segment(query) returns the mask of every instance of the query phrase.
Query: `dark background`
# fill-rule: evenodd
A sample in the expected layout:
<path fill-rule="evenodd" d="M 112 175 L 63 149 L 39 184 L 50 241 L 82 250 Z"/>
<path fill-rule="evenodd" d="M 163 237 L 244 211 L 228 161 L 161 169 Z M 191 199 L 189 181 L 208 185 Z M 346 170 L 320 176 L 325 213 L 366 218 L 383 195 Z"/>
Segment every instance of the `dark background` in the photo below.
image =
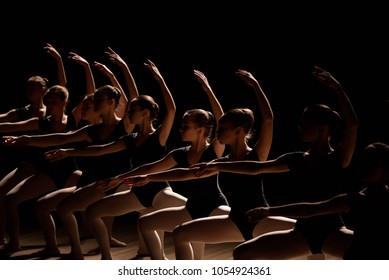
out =
<path fill-rule="evenodd" d="M 209 104 L 193 73 L 194 68 L 204 72 L 225 111 L 234 107 L 248 107 L 257 112 L 254 93 L 233 73 L 238 69 L 247 69 L 257 78 L 271 103 L 275 116 L 274 139 L 270 159 L 283 153 L 303 148 L 298 137 L 296 127 L 302 109 L 312 102 L 323 102 L 337 109 L 336 96 L 313 81 L 309 73 L 313 66 L 317 65 L 331 72 L 342 84 L 354 106 L 360 122 L 357 152 L 368 143 L 375 141 L 388 142 L 388 18 L 382 5 L 373 2 L 340 6 L 339 3 L 322 2 L 315 4 L 295 4 L 274 3 L 274 7 L 266 7 L 259 1 L 243 1 L 227 3 L 174 1 L 155 2 L 109 1 L 101 3 L 59 2 L 12 3 L 4 11 L 1 19 L 2 37 L 2 101 L 0 105 L 1 113 L 24 104 L 24 85 L 30 75 L 44 75 L 55 84 L 57 74 L 54 61 L 43 49 L 47 42 L 51 44 L 63 55 L 71 98 L 71 106 L 76 104 L 83 93 L 85 83 L 81 66 L 67 58 L 69 52 L 74 52 L 84 57 L 91 63 L 98 61 L 110 67 L 124 85 L 124 81 L 119 68 L 108 60 L 104 52 L 110 46 L 128 63 L 141 94 L 149 94 L 162 104 L 159 87 L 143 64 L 149 58 L 158 66 L 177 104 L 177 116 L 169 144 L 170 148 L 181 145 L 177 129 L 181 116 L 186 109 L 198 107 L 210 109 Z M 98 71 L 94 70 L 96 86 L 100 86 L 108 82 Z"/>

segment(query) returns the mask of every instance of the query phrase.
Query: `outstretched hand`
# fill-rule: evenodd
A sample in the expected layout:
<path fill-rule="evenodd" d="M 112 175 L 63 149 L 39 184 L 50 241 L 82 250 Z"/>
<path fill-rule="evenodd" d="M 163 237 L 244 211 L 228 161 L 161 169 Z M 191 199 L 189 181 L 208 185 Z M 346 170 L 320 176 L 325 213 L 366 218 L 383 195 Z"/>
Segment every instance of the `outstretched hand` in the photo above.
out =
<path fill-rule="evenodd" d="M 249 72 L 245 70 L 241 69 L 239 69 L 236 71 L 236 75 L 241 78 L 244 82 L 250 86 L 255 87 L 258 83 L 254 76 Z"/>
<path fill-rule="evenodd" d="M 89 65 L 88 61 L 79 55 L 73 52 L 69 52 L 68 58 L 80 64 L 81 65 Z"/>
<path fill-rule="evenodd" d="M 111 61 L 122 67 L 125 66 L 126 66 L 126 62 L 114 51 L 113 50 L 112 48 L 108 47 L 108 50 L 104 52 L 108 57 L 110 61 Z"/>
<path fill-rule="evenodd" d="M 201 163 L 197 163 L 190 166 L 189 169 L 195 170 L 194 171 L 194 176 L 196 177 L 200 177 L 209 172 L 217 171 L 217 170 L 216 166 L 212 163 L 208 162 L 203 162 Z"/>
<path fill-rule="evenodd" d="M 162 76 L 159 70 L 155 64 L 150 60 L 148 60 L 148 61 L 144 63 L 144 66 L 150 70 L 154 77 L 157 81 L 161 81 L 162 80 Z"/>
<path fill-rule="evenodd" d="M 194 74 L 197 78 L 197 79 L 202 87 L 204 91 L 205 91 L 209 90 L 210 86 L 208 81 L 206 77 L 203 72 L 202 72 L 198 70 L 194 70 Z"/>
<path fill-rule="evenodd" d="M 100 189 L 100 191 L 104 193 L 114 188 L 120 184 L 121 182 L 122 184 L 122 180 L 116 177 L 112 178 L 110 178 L 98 181 L 98 182 L 94 184 L 95 188 Z"/>
<path fill-rule="evenodd" d="M 55 149 L 57 150 L 52 150 L 45 152 L 45 159 L 51 162 L 53 162 L 62 159 L 66 158 L 68 155 L 65 149 Z"/>
<path fill-rule="evenodd" d="M 124 179 L 123 178 L 123 183 L 130 187 L 142 186 L 148 183 L 149 181 L 148 176 L 146 175 L 137 175 L 135 176 L 131 176 Z"/>
<path fill-rule="evenodd" d="M 59 52 L 50 44 L 48 42 L 44 48 L 45 51 L 54 58 L 56 59 L 61 58 L 61 54 L 60 56 Z"/>
<path fill-rule="evenodd" d="M 5 146 L 11 146 L 15 147 L 24 146 L 28 144 L 29 137 L 25 136 L 3 136 L 2 139 L 2 144 Z"/>
<path fill-rule="evenodd" d="M 246 214 L 246 215 L 248 222 L 252 223 L 256 223 L 268 217 L 269 210 L 268 207 L 258 207 L 247 211 Z"/>
<path fill-rule="evenodd" d="M 317 66 L 314 66 L 314 68 L 312 72 L 312 75 L 319 81 L 323 83 L 327 86 L 336 90 L 337 89 L 342 86 L 340 84 L 340 83 L 335 79 L 331 73 Z"/>

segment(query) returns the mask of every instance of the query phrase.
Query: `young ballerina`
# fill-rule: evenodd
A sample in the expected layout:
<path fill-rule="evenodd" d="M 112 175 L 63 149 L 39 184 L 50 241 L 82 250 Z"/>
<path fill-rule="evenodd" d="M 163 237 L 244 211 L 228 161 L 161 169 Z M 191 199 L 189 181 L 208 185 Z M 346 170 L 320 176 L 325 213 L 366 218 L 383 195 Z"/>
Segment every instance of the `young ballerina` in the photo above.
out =
<path fill-rule="evenodd" d="M 26 85 L 26 90 L 25 94 L 29 102 L 29 104 L 19 108 L 14 108 L 4 113 L 0 114 L 0 122 L 14 122 L 24 120 L 34 117 L 44 118 L 46 111 L 46 107 L 43 102 L 43 96 L 46 91 L 48 87 L 48 79 L 44 77 L 40 76 L 32 76 L 27 79 Z"/>
<path fill-rule="evenodd" d="M 160 72 L 153 62 L 149 60 L 145 65 L 148 67 L 159 84 L 163 93 L 164 101 L 166 105 L 166 113 L 161 124 L 156 128 L 154 128 L 154 122 L 158 115 L 159 109 L 158 105 L 151 96 L 141 95 L 130 102 L 128 116 L 131 123 L 137 125 L 137 132 L 126 135 L 115 141 L 104 145 L 95 145 L 80 149 L 69 149 L 55 150 L 47 153 L 48 160 L 57 160 L 69 156 L 92 156 L 109 155 L 113 153 L 126 153 L 128 158 L 131 162 L 133 167 L 162 158 L 166 150 L 166 142 L 173 124 L 176 109 L 174 101 L 166 84 Z M 100 210 L 106 213 L 117 204 L 107 205 L 100 204 L 106 194 L 113 194 L 119 185 L 105 193 L 101 192 L 93 183 L 84 187 L 78 189 L 60 203 L 57 210 L 62 221 L 65 229 L 69 236 L 71 247 L 71 252 L 69 257 L 73 259 L 83 259 L 77 226 L 77 222 L 73 213 L 77 211 L 83 211 L 92 203 L 97 202 L 104 207 Z M 180 196 L 166 196 L 165 192 L 172 192 L 170 187 L 165 183 L 160 183 L 153 188 L 143 189 L 139 188 L 135 195 L 132 190 L 116 193 L 113 195 L 122 198 L 123 202 L 117 202 L 123 204 L 135 205 L 137 211 L 145 210 L 152 205 L 156 207 L 164 207 L 167 205 L 183 205 L 186 201 Z M 102 230 L 108 238 L 107 230 L 102 220 Z M 117 170 L 116 176 L 124 171 Z M 108 213 L 106 216 L 110 217 L 115 216 Z M 108 248 L 110 252 L 109 240 L 107 240 Z M 119 160 L 116 164 L 122 164 Z M 106 164 L 102 165 L 107 169 Z M 112 178 L 112 175 L 105 178 Z"/>
<path fill-rule="evenodd" d="M 352 158 L 356 143 L 358 122 L 352 106 L 340 83 L 328 72 L 316 66 L 312 74 L 317 80 L 325 84 L 336 93 L 344 123 L 341 143 L 333 148 L 331 142 L 332 131 L 339 123 L 341 119 L 339 114 L 324 104 L 309 105 L 303 112 L 299 128 L 300 136 L 303 142 L 309 144 L 310 148 L 307 152 L 295 152 L 287 153 L 274 160 L 262 161 L 214 162 L 198 165 L 192 168 L 199 168 L 197 176 L 204 176 L 221 172 L 220 174 L 229 173 L 255 175 L 266 173 L 290 172 L 298 180 L 296 185 L 301 196 L 300 201 L 315 201 L 328 199 L 342 192 L 340 179 Z M 326 240 L 345 237 L 352 232 L 346 228 L 340 214 L 328 214 L 309 218 L 298 218 L 294 228 L 285 231 L 266 234 L 258 248 L 262 248 L 257 255 L 261 259 L 290 259 L 308 255 L 327 254 L 338 258 L 347 244 L 337 244 L 340 246 L 324 246 Z M 189 230 L 194 230 L 191 224 L 177 229 L 176 239 L 179 245 L 178 249 L 186 250 L 187 243 L 194 240 L 203 240 Z M 251 258 L 239 249 L 234 250 L 234 258 L 239 259 Z"/>
<path fill-rule="evenodd" d="M 212 243 L 235 242 L 247 240 L 261 233 L 269 231 L 292 228 L 295 220 L 282 217 L 272 217 L 257 225 L 246 222 L 244 214 L 252 205 L 263 206 L 268 206 L 263 189 L 261 176 L 254 176 L 225 173 L 219 173 L 217 182 L 222 192 L 226 197 L 230 207 L 229 215 L 222 215 L 199 218 L 185 222 L 175 227 L 173 231 L 176 259 L 194 259 L 192 243 Z M 262 161 L 266 160 L 271 147 L 273 130 L 273 113 L 269 103 L 257 80 L 248 72 L 244 70 L 238 70 L 236 74 L 243 79 L 246 83 L 254 88 L 262 116 L 261 121 L 258 125 L 260 130 L 254 148 L 248 145 L 248 139 L 253 130 L 254 118 L 253 112 L 247 108 L 236 108 L 225 112 L 219 120 L 216 135 L 219 142 L 230 147 L 229 154 L 213 161 L 257 160 Z M 157 180 L 187 180 L 196 178 L 193 170 L 189 168 L 183 168 L 152 174 L 146 176 Z M 165 176 L 172 172 L 175 176 Z"/>
<path fill-rule="evenodd" d="M 137 186 L 144 185 L 148 182 L 153 181 L 152 176 L 131 177 L 137 174 L 147 174 L 170 169 L 170 168 L 187 167 L 197 162 L 209 161 L 213 159 L 221 157 L 224 151 L 224 145 L 219 142 L 216 138 L 211 139 L 213 132 L 213 128 L 223 113 L 222 108 L 212 90 L 206 77 L 202 72 L 195 70 L 194 73 L 205 92 L 207 93 L 214 115 L 210 112 L 202 109 L 191 109 L 186 111 L 183 116 L 180 129 L 182 140 L 191 144 L 171 151 L 163 158 L 154 162 L 140 166 L 124 174 L 119 175 L 105 183 L 100 183 L 99 188 L 105 191 L 123 181 L 134 187 L 137 180 Z M 149 254 L 143 256 L 153 259 L 167 259 L 163 249 L 164 241 L 156 231 L 172 231 L 175 226 L 189 220 L 201 217 L 217 215 L 228 214 L 229 208 L 226 200 L 217 185 L 216 176 L 200 180 L 180 182 L 172 182 L 171 186 L 174 192 L 182 195 L 187 198 L 186 205 L 179 207 L 169 207 L 146 214 L 140 217 L 139 222 L 139 230 L 146 243 Z M 100 217 L 94 217 L 92 211 L 92 207 L 87 209 L 92 228 L 95 224 L 98 226 Z M 203 244 L 196 244 L 195 259 L 203 259 Z M 130 181 L 126 179 L 132 177 Z M 131 207 L 127 208 L 132 211 Z"/>
<path fill-rule="evenodd" d="M 108 143 L 117 139 L 122 136 L 132 132 L 134 126 L 130 123 L 123 110 L 118 109 L 121 99 L 123 107 L 127 99 L 121 89 L 121 87 L 115 76 L 105 65 L 95 62 L 95 67 L 108 77 L 114 86 L 107 85 L 98 88 L 92 96 L 87 93 L 94 88 L 94 79 L 87 61 L 75 53 L 71 52 L 68 57 L 84 66 L 86 73 L 86 96 L 80 105 L 80 109 L 76 108 L 73 113 L 78 120 L 80 129 L 71 131 L 67 133 L 43 135 L 14 137 L 7 137 L 5 144 L 14 146 L 23 145 L 42 147 L 51 147 L 52 150 L 54 145 L 59 145 L 66 144 L 70 146 L 83 146 L 94 144 Z M 128 159 L 128 155 L 120 155 L 116 154 L 109 157 L 99 157 L 93 159 L 89 157 L 76 157 L 77 167 L 82 171 L 82 175 L 79 181 L 68 186 L 49 193 L 38 200 L 35 206 L 37 217 L 43 231 L 46 243 L 45 248 L 39 252 L 40 257 L 47 257 L 58 256 L 60 252 L 57 245 L 55 224 L 50 212 L 55 211 L 58 203 L 73 192 L 76 188 L 106 177 L 114 175 L 118 171 L 126 171 L 131 165 Z M 119 241 L 112 237 L 111 233 L 112 231 L 113 219 L 107 219 L 106 222 L 110 235 L 110 244 L 113 246 L 125 246 L 125 243 Z M 115 162 L 121 162 L 116 168 L 108 169 L 103 167 L 108 160 Z M 136 85 L 131 86 L 130 97 L 134 98 L 138 96 Z M 83 219 L 83 229 L 88 228 Z M 134 83 L 134 79 L 129 81 Z"/>
<path fill-rule="evenodd" d="M 312 202 L 304 202 L 278 206 L 257 208 L 248 211 L 247 215 L 249 222 L 257 222 L 265 218 L 270 215 L 284 215 L 295 218 L 303 218 L 334 213 L 347 213 L 351 227 L 354 234 L 348 236 L 348 240 L 344 239 L 338 240 L 337 244 L 347 243 L 351 245 L 347 246 L 342 246 L 342 249 L 346 248 L 342 256 L 343 259 L 363 260 L 389 260 L 389 234 L 387 222 L 389 219 L 389 188 L 387 184 L 389 177 L 389 145 L 379 142 L 375 142 L 368 145 L 362 152 L 357 163 L 357 167 L 352 175 L 358 178 L 357 184 L 363 186 L 362 190 L 356 192 L 344 193 L 324 201 Z M 250 240 L 236 247 L 234 255 L 240 258 L 249 259 L 261 259 L 266 253 L 267 246 L 263 248 L 263 244 L 274 237 L 265 235 L 256 239 Z"/>
<path fill-rule="evenodd" d="M 4 252 L 11 253 L 20 250 L 19 233 L 19 226 L 18 207 L 22 202 L 36 198 L 55 189 L 64 187 L 71 182 L 77 181 L 80 175 L 77 171 L 77 167 L 73 158 L 69 158 L 55 163 L 48 163 L 44 157 L 44 149 L 38 148 L 33 150 L 29 148 L 29 155 L 22 158 L 32 167 L 31 174 L 20 180 L 20 174 L 25 175 L 22 162 L 15 171 L 11 173 L 1 180 L 2 191 L 1 204 L 5 206 L 5 211 L 1 215 L 1 225 L 7 222 L 9 230 L 9 239 L 8 243 L 4 248 Z M 68 92 L 66 88 L 62 86 L 57 85 L 49 88 L 44 97 L 44 101 L 47 107 L 47 112 L 49 117 L 42 119 L 35 118 L 22 122 L 12 123 L 12 131 L 19 129 L 25 131 L 37 131 L 42 134 L 55 132 L 68 131 L 75 129 L 75 122 L 71 115 L 65 115 L 65 109 L 68 99 Z M 4 141 L 7 142 L 7 136 Z M 8 132 L 12 132 L 10 128 Z"/>
<path fill-rule="evenodd" d="M 49 81 L 46 77 L 38 75 L 30 76 L 26 83 L 26 87 L 25 96 L 29 104 L 23 106 L 11 109 L 4 113 L 0 114 L 0 123 L 8 123 L 24 121 L 33 118 L 44 118 L 46 114 L 46 107 L 43 101 L 43 97 L 49 87 Z M 19 164 L 25 154 L 28 153 L 27 149 L 19 150 L 10 149 L 2 146 L 0 148 L 0 158 L 7 160 L 2 160 L 0 175 L 1 179 L 10 174 Z M 50 44 L 46 44 L 43 49 L 47 53 L 52 57 L 53 57 L 56 63 L 57 73 L 57 84 L 65 86 L 67 81 L 62 61 L 62 58 L 58 51 Z M 22 168 L 26 173 L 24 174 L 31 174 L 31 172 L 27 172 L 29 166 L 25 160 L 22 167 L 17 168 L 19 169 L 20 179 L 28 175 L 23 175 Z M 24 132 L 21 131 L 15 131 L 14 134 L 18 135 Z M 4 135 L 4 133 L 0 131 L 0 135 Z M 29 133 L 34 133 L 34 131 L 30 131 Z M 31 167 L 30 170 L 34 170 Z M 0 242 L 1 245 L 4 242 Z M 2 239 L 0 235 L 0 240 Z"/>
<path fill-rule="evenodd" d="M 11 137 L 7 137 L 5 143 L 9 145 L 24 145 L 56 148 L 52 145 L 69 145 L 69 147 L 80 146 L 84 146 L 90 144 L 109 143 L 126 134 L 131 132 L 133 127 L 127 118 L 121 119 L 116 116 L 115 109 L 117 105 L 121 94 L 117 88 L 109 85 L 105 85 L 97 89 L 93 96 L 95 111 L 100 113 L 101 122 L 85 126 L 77 130 L 74 130 L 67 133 L 57 133 L 45 135 L 27 136 Z M 42 223 L 46 238 L 46 249 L 41 253 L 48 256 L 51 255 L 55 256 L 59 254 L 59 250 L 55 238 L 55 231 L 45 232 L 49 229 L 53 229 L 49 220 L 43 218 L 50 214 L 50 211 L 55 209 L 59 202 L 72 193 L 78 186 L 82 186 L 99 179 L 114 175 L 118 167 L 123 172 L 129 169 L 131 165 L 127 155 L 118 154 L 114 154 L 107 157 L 95 157 L 93 163 L 89 160 L 82 158 L 77 158 L 76 161 L 78 166 L 83 173 L 79 181 L 71 186 L 47 195 L 38 202 L 36 208 L 40 214 L 39 219 Z M 103 167 L 108 160 L 115 162 L 121 162 L 113 170 Z"/>

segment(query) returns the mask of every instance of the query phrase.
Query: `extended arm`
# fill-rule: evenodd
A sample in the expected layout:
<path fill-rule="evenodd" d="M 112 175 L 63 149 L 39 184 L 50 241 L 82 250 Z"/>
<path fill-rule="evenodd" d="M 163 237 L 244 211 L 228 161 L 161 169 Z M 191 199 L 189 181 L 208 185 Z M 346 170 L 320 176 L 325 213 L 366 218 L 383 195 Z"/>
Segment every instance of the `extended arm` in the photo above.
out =
<path fill-rule="evenodd" d="M 236 161 L 222 162 L 216 161 L 205 163 L 194 164 L 191 168 L 196 170 L 196 177 L 201 177 L 208 172 L 224 172 L 237 173 L 251 175 L 257 175 L 263 173 L 278 173 L 290 171 L 285 160 L 285 154 L 273 160 L 263 161 L 248 161 L 250 160 Z"/>
<path fill-rule="evenodd" d="M 39 130 L 39 119 L 36 117 L 23 121 L 15 122 L 6 122 L 0 123 L 0 134 L 28 131 L 35 131 Z"/>
<path fill-rule="evenodd" d="M 46 159 L 51 161 L 55 161 L 66 157 L 89 156 L 99 156 L 112 153 L 118 152 L 123 150 L 127 148 L 125 144 L 123 139 L 121 138 L 113 142 L 101 145 L 91 145 L 84 148 L 80 148 L 60 149 L 49 151 L 45 153 Z"/>
<path fill-rule="evenodd" d="M 320 215 L 337 213 L 344 212 L 348 212 L 350 208 L 346 194 L 342 194 L 325 201 L 313 202 L 308 202 L 296 203 L 278 206 L 266 207 L 260 207 L 249 210 L 246 214 L 249 221 L 252 222 L 257 222 L 263 219 L 268 216 L 286 216 L 292 218 L 305 218 Z"/>
<path fill-rule="evenodd" d="M 83 127 L 78 130 L 72 131 L 65 133 L 56 133 L 41 135 L 33 135 L 11 136 L 6 136 L 2 137 L 5 139 L 4 145 L 11 146 L 27 146 L 46 147 L 62 145 L 73 142 L 90 141 L 89 136 L 87 132 L 87 127 Z"/>

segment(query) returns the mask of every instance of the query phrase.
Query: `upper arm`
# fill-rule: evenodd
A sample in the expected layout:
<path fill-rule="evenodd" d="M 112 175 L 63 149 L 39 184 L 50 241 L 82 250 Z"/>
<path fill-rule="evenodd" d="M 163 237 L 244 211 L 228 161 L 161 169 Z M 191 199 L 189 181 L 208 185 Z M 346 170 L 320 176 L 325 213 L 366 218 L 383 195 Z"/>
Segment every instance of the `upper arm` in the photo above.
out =
<path fill-rule="evenodd" d="M 159 141 L 161 145 L 161 146 L 165 146 L 169 137 L 174 121 L 175 115 L 175 110 L 169 110 L 171 111 L 167 111 L 164 117 L 163 121 L 161 125 L 158 129 L 159 137 Z"/>
<path fill-rule="evenodd" d="M 268 155 L 269 155 L 272 143 L 273 135 L 273 121 L 272 119 L 270 120 L 265 120 L 262 122 L 257 141 L 254 147 L 257 153 L 259 161 L 264 161 L 268 159 Z"/>

